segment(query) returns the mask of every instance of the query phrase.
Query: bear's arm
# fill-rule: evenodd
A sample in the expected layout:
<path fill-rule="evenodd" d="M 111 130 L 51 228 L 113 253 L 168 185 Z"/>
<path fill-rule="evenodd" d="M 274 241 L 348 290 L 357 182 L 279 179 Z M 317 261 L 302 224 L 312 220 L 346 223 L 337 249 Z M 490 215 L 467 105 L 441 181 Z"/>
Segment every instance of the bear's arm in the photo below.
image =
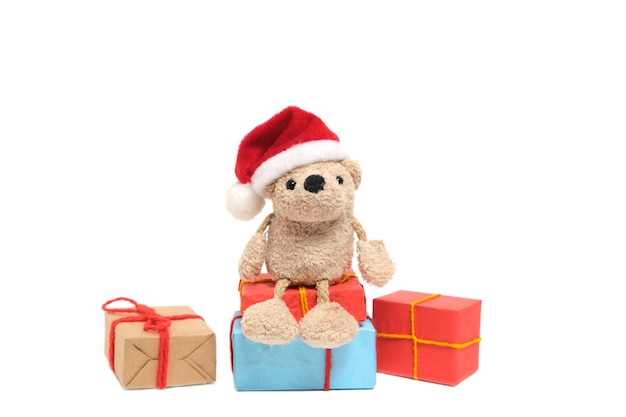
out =
<path fill-rule="evenodd" d="M 239 261 L 239 270 L 240 278 L 252 281 L 256 280 L 259 277 L 261 270 L 266 258 L 267 248 L 267 243 L 265 231 L 271 222 L 273 214 L 269 214 L 265 219 L 257 231 L 251 238 L 246 245 Z"/>
<path fill-rule="evenodd" d="M 379 287 L 383 286 L 392 278 L 396 271 L 395 264 L 386 249 L 382 240 L 376 240 L 368 241 L 365 232 L 360 223 L 356 218 L 352 218 L 352 224 L 359 240 L 356 242 L 358 267 L 363 279 L 370 284 Z"/>

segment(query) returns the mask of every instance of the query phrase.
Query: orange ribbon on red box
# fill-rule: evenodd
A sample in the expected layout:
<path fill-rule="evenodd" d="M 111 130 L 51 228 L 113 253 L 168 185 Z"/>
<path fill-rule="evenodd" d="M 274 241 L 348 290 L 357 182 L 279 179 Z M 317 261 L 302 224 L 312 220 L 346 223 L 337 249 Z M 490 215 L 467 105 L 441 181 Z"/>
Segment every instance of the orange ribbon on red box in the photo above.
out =
<path fill-rule="evenodd" d="M 309 309 L 306 290 L 307 286 L 302 285 L 298 285 L 297 287 L 299 294 L 300 308 L 303 316 L 308 313 Z M 274 280 L 271 278 L 262 278 L 254 281 L 250 280 L 240 280 L 238 290 L 240 294 L 240 298 L 242 298 L 242 290 L 244 285 L 249 284 L 259 283 L 266 282 L 271 282 Z M 358 279 L 358 277 L 354 274 L 349 274 L 344 275 L 337 283 L 337 284 L 345 282 L 348 280 L 353 278 Z"/>
<path fill-rule="evenodd" d="M 415 306 L 419 304 L 439 296 L 441 294 L 432 294 L 412 302 L 410 306 L 411 310 L 411 315 L 410 319 L 411 327 L 411 335 L 403 334 L 377 333 L 377 337 L 395 339 L 408 339 L 413 341 L 413 377 L 416 381 L 418 378 L 417 374 L 418 368 L 418 344 L 424 344 L 433 345 L 458 349 L 462 349 L 466 347 L 480 342 L 481 338 L 479 337 L 463 343 L 456 343 L 444 342 L 418 338 L 415 333 Z"/>
<path fill-rule="evenodd" d="M 112 322 L 109 337 L 109 364 L 114 373 L 114 353 L 115 331 L 116 326 L 120 323 L 129 322 L 145 322 L 143 327 L 145 331 L 159 332 L 159 350 L 156 383 L 156 388 L 161 389 L 167 387 L 167 371 L 169 359 L 169 329 L 172 320 L 192 319 L 197 318 L 204 320 L 201 316 L 191 314 L 164 316 L 159 314 L 152 308 L 128 298 L 120 297 L 108 301 L 102 305 L 102 309 L 108 313 L 133 313 L 138 314 L 121 317 Z M 108 308 L 109 305 L 119 301 L 125 301 L 132 304 L 134 308 Z"/>

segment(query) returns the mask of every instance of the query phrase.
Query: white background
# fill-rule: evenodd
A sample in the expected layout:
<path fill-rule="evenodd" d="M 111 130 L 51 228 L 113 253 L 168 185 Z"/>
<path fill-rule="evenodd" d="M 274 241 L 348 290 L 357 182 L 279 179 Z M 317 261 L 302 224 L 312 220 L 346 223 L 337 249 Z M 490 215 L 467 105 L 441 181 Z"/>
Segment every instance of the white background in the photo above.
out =
<path fill-rule="evenodd" d="M 2 415 L 30 415 L 38 409 L 101 415 L 292 415 L 415 413 L 422 415 L 567 415 L 575 411 L 596 415 L 624 415 L 624 292 L 626 241 L 625 153 L 626 127 L 626 14 L 622 1 L 297 2 L 119 1 L 3 1 L 0 6 L 0 274 Z M 372 298 L 400 289 L 483 299 L 480 370 L 455 388 L 379 374 L 375 389 L 366 391 L 236 392 L 230 372 L 228 334 L 231 316 L 238 306 L 237 262 L 243 247 L 262 219 L 239 223 L 225 211 L 225 191 L 235 180 L 233 171 L 238 143 L 249 130 L 292 103 L 321 116 L 364 170 L 362 187 L 357 191 L 356 213 L 371 239 L 383 239 L 397 264 L 398 273 L 385 289 L 365 288 L 369 306 Z M 122 295 L 150 305 L 190 305 L 218 335 L 216 384 L 163 390 L 124 391 L 110 371 L 103 353 L 103 302 Z"/>

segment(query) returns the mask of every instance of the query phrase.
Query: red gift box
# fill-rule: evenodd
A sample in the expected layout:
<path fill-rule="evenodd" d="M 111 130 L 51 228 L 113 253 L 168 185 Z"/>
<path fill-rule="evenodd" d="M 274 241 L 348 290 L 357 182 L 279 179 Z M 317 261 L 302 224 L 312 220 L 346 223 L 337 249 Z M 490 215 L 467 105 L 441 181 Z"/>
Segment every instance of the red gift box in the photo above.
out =
<path fill-rule="evenodd" d="M 329 296 L 331 301 L 336 301 L 342 306 L 360 322 L 366 321 L 367 316 L 365 295 L 363 286 L 355 274 L 347 274 L 337 283 L 329 287 Z M 270 299 L 274 296 L 274 288 L 275 284 L 267 273 L 263 273 L 258 279 L 253 282 L 246 280 L 240 280 L 239 286 L 240 298 L 240 310 L 242 314 L 251 305 Z M 315 287 L 301 286 L 293 286 L 286 289 L 283 299 L 298 322 L 317 302 L 317 291 Z"/>
<path fill-rule="evenodd" d="M 478 370 L 481 300 L 407 291 L 398 291 L 373 300 L 373 319 L 377 333 L 377 372 L 455 386 Z"/>

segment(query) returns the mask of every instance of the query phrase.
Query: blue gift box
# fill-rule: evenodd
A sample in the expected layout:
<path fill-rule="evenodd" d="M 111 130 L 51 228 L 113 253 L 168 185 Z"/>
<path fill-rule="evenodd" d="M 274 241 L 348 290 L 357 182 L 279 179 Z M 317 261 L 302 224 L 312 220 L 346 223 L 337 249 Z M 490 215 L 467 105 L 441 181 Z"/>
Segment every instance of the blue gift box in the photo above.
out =
<path fill-rule="evenodd" d="M 238 311 L 233 319 L 231 334 L 231 361 L 235 387 L 239 391 L 309 390 L 372 389 L 376 382 L 376 332 L 372 322 L 369 318 L 360 323 L 360 331 L 350 343 L 334 349 L 313 348 L 307 345 L 299 338 L 286 345 L 271 346 L 251 341 L 242 334 L 240 323 L 241 317 Z"/>

